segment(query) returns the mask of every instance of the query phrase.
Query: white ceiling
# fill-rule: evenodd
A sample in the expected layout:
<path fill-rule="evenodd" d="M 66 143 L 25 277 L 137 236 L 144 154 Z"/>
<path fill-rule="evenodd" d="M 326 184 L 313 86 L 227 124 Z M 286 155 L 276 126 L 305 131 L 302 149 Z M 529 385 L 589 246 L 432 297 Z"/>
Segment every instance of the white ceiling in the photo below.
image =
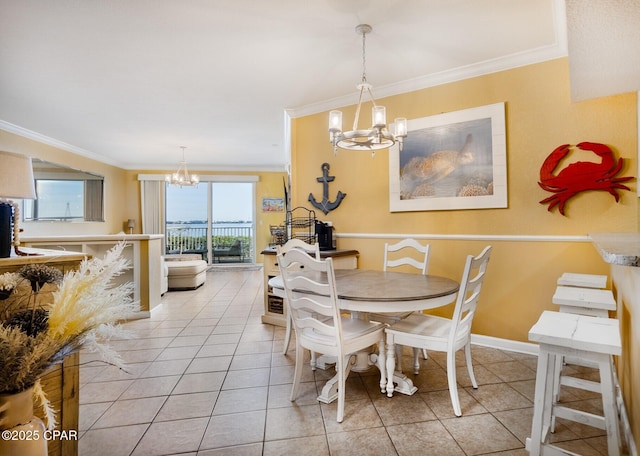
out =
<path fill-rule="evenodd" d="M 55 0 L 0 0 L 0 128 L 30 137 L 127 169 L 169 169 L 177 167 L 183 144 L 189 169 L 283 170 L 288 160 L 285 132 L 285 112 L 294 117 L 356 103 L 356 88 L 362 73 L 361 39 L 354 26 L 366 22 L 374 27 L 366 42 L 367 77 L 377 98 L 566 55 L 566 26 L 564 0 Z M 387 113 L 392 118 L 402 113 Z"/>

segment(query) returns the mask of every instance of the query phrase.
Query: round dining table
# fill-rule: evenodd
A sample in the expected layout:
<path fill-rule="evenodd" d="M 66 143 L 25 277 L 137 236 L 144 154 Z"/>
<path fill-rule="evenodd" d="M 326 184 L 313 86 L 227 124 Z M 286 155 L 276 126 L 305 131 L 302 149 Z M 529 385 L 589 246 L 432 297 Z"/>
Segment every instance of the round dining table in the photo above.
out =
<path fill-rule="evenodd" d="M 360 269 L 334 270 L 338 298 L 338 307 L 351 313 L 352 318 L 368 319 L 368 313 L 397 313 L 426 310 L 444 306 L 451 303 L 455 300 L 459 285 L 457 281 L 442 276 Z M 399 385 L 393 390 L 408 395 L 414 394 L 417 390 L 412 381 L 400 372 L 393 372 L 393 382 Z M 358 354 L 355 366 L 351 369 L 356 371 L 368 369 L 374 364 L 384 373 L 384 366 L 379 365 L 376 354 Z M 337 383 L 332 379 L 327 382 L 317 400 L 328 403 L 337 398 Z M 283 281 L 279 275 L 270 279 L 268 283 L 275 295 L 285 298 Z M 303 274 L 313 276 L 316 272 L 300 272 Z"/>

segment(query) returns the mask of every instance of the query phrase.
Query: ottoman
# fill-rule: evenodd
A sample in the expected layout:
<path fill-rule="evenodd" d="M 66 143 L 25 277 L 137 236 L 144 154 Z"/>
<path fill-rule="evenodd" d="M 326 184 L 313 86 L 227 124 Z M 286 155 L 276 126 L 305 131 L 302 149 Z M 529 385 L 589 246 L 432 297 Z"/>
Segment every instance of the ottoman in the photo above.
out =
<path fill-rule="evenodd" d="M 189 260 L 185 261 L 166 261 L 165 263 L 168 269 L 168 286 L 169 290 L 176 290 L 195 289 L 204 284 L 206 277 L 207 263 L 203 260 Z"/>

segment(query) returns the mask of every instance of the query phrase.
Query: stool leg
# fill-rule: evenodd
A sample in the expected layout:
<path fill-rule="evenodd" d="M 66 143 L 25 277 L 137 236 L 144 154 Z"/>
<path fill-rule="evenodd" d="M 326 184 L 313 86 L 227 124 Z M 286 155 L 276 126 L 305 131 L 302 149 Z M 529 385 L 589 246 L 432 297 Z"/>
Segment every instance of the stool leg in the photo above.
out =
<path fill-rule="evenodd" d="M 564 361 L 564 357 L 561 355 L 557 355 L 555 363 L 555 374 L 553 392 L 553 396 L 554 402 L 559 402 L 560 398 L 560 379 L 562 372 Z"/>
<path fill-rule="evenodd" d="M 620 439 L 618 413 L 616 403 L 615 390 L 611 358 L 610 356 L 605 356 L 607 357 L 599 362 L 600 378 L 604 413 L 608 444 L 608 454 L 611 456 L 616 456 L 620 454 Z"/>
<path fill-rule="evenodd" d="M 537 456 L 541 454 L 541 446 L 543 438 L 545 416 L 547 415 L 546 408 L 551 407 L 552 392 L 553 388 L 552 384 L 553 378 L 549 378 L 549 370 L 554 371 L 553 367 L 554 357 L 544 347 L 540 346 L 538 358 L 535 389 L 534 404 L 534 415 L 533 415 L 531 436 L 528 447 L 529 453 L 533 456 Z M 546 405 L 548 396 L 549 400 L 549 406 Z"/>

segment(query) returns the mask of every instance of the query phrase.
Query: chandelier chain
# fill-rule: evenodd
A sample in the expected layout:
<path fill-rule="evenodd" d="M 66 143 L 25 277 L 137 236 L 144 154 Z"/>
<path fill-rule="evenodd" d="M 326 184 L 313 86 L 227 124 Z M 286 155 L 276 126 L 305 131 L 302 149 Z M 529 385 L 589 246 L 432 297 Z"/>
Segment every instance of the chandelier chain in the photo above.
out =
<path fill-rule="evenodd" d="M 366 33 L 367 32 L 363 31 L 362 36 L 362 65 L 363 69 L 362 78 L 362 82 L 363 84 L 367 83 L 366 76 Z"/>

